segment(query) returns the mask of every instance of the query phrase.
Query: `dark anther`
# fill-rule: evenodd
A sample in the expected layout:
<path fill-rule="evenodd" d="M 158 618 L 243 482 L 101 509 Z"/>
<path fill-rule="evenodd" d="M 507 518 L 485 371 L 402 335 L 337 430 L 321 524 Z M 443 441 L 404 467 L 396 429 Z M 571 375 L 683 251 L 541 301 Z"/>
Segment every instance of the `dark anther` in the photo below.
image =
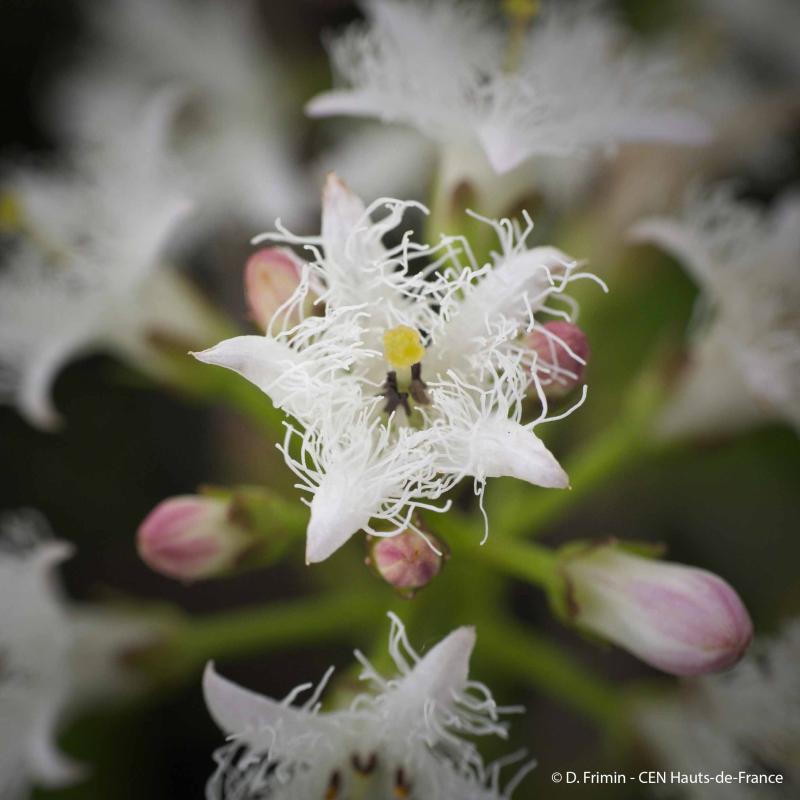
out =
<path fill-rule="evenodd" d="M 395 783 L 393 793 L 396 798 L 409 798 L 411 793 L 411 784 L 407 779 L 403 768 L 401 767 L 395 771 Z"/>
<path fill-rule="evenodd" d="M 384 412 L 388 414 L 392 413 L 401 405 L 406 413 L 409 417 L 411 413 L 408 401 L 408 392 L 399 392 L 397 380 L 397 375 L 395 371 L 389 371 L 383 387 L 382 396 L 386 398 L 386 403 L 384 407 Z"/>
<path fill-rule="evenodd" d="M 427 393 L 427 384 L 421 379 L 421 364 L 419 362 L 411 366 L 411 381 L 409 385 L 409 391 L 411 396 L 415 402 L 421 405 L 430 405 L 430 399 Z"/>
<path fill-rule="evenodd" d="M 374 772 L 377 765 L 377 755 L 373 752 L 366 760 L 362 762 L 361 757 L 357 754 L 353 754 L 351 758 L 351 763 L 354 770 L 361 775 L 366 776 Z"/>
<path fill-rule="evenodd" d="M 331 775 L 325 795 L 325 800 L 335 800 L 340 796 L 341 782 L 341 776 L 339 771 L 334 771 Z"/>

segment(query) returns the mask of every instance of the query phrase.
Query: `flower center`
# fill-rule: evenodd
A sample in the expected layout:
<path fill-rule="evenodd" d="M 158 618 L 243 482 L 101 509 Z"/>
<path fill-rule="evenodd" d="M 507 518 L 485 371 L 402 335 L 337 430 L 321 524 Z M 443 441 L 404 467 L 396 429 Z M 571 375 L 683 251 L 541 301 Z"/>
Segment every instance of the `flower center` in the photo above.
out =
<path fill-rule="evenodd" d="M 418 331 L 406 325 L 399 325 L 384 332 L 383 338 L 385 358 L 394 369 L 388 371 L 381 393 L 386 399 L 384 413 L 391 414 L 400 406 L 409 417 L 412 411 L 409 398 L 419 405 L 430 405 L 430 399 L 427 393 L 427 386 L 422 379 L 421 363 L 425 350 Z M 410 380 L 401 392 L 397 369 L 406 369 L 410 367 Z"/>
<path fill-rule="evenodd" d="M 386 359 L 393 367 L 401 369 L 411 367 L 421 361 L 425 353 L 425 349 L 418 331 L 406 325 L 399 325 L 384 332 L 383 338 L 384 352 Z"/>
<path fill-rule="evenodd" d="M 374 752 L 363 759 L 359 754 L 351 755 L 349 777 L 347 771 L 334 770 L 331 774 L 325 794 L 325 800 L 358 800 L 358 798 L 369 798 L 373 800 L 384 797 L 383 793 L 376 796 L 375 792 L 378 787 L 383 787 L 382 792 L 391 788 L 391 798 L 399 800 L 411 800 L 412 785 L 403 768 L 399 767 L 387 773 L 382 768 L 386 765 L 379 763 L 378 755 Z"/>

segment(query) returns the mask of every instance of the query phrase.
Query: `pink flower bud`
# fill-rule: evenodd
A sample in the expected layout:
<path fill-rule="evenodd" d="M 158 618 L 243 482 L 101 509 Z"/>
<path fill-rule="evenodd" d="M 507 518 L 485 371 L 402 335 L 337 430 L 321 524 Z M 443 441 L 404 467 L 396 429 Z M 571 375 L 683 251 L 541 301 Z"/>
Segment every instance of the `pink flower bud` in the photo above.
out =
<path fill-rule="evenodd" d="M 615 643 L 652 666 L 675 675 L 688 676 L 723 670 L 735 664 L 744 653 L 752 638 L 752 622 L 739 597 L 730 585 L 714 574 L 698 568 L 631 555 L 612 543 L 587 549 L 581 553 L 566 556 L 561 564 L 569 589 L 569 612 L 578 625 Z"/>
<path fill-rule="evenodd" d="M 258 250 L 248 260 L 245 267 L 244 278 L 246 299 L 251 316 L 261 329 L 266 330 L 277 311 L 292 295 L 298 286 L 302 275 L 303 262 L 289 249 L 280 247 L 271 247 Z M 290 313 L 290 321 L 295 322 L 299 321 L 298 309 L 294 308 Z"/>
<path fill-rule="evenodd" d="M 428 534 L 429 543 L 418 534 L 408 530 L 393 536 L 383 538 L 377 537 L 371 540 L 368 561 L 382 579 L 404 594 L 412 594 L 426 585 L 439 573 L 444 557 L 444 546 Z"/>
<path fill-rule="evenodd" d="M 168 498 L 158 504 L 142 522 L 137 533 L 137 548 L 142 559 L 155 571 L 183 581 L 191 581 L 211 577 L 230 569 L 241 555 L 250 545 L 250 537 L 230 520 L 230 503 L 217 498 L 191 495 Z"/>
<path fill-rule="evenodd" d="M 537 354 L 535 369 L 545 395 L 548 399 L 558 399 L 565 396 L 581 383 L 584 371 L 590 355 L 590 349 L 584 332 L 575 324 L 564 321 L 552 321 L 536 327 L 527 337 L 527 346 Z"/>

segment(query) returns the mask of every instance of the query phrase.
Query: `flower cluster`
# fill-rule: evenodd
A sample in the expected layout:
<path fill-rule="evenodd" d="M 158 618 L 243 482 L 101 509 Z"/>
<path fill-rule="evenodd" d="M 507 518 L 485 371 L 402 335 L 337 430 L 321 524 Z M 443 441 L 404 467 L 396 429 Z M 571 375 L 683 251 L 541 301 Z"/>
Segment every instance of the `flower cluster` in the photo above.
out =
<path fill-rule="evenodd" d="M 478 265 L 463 237 L 443 237 L 437 245 L 421 245 L 404 232 L 391 246 L 383 239 L 396 231 L 406 210 L 420 205 L 381 199 L 367 208 L 336 176 L 330 176 L 324 190 L 321 236 L 297 237 L 284 228 L 258 238 L 303 246 L 310 259 L 303 266 L 296 290 L 272 318 L 265 336 L 238 336 L 196 355 L 201 361 L 237 370 L 303 426 L 303 431 L 290 424 L 281 450 L 303 489 L 311 493 L 307 561 L 323 561 L 360 529 L 378 537 L 411 528 L 424 536 L 413 520 L 416 509 L 445 510 L 432 504 L 464 477 L 471 476 L 480 495 L 488 477 L 511 476 L 545 487 L 566 488 L 567 476 L 533 430 L 550 416 L 539 373 L 550 379 L 558 366 L 527 345 L 525 337 L 535 330 L 583 362 L 560 337 L 540 322 L 540 314 L 572 319 L 577 309 L 565 291 L 572 281 L 593 276 L 580 270 L 579 264 L 555 248 L 526 246 L 532 223 L 528 217 L 524 228 L 507 220 L 492 222 L 501 246 L 490 263 Z M 523 422 L 523 401 L 530 385 L 537 388 L 542 410 L 534 420 Z M 316 314 L 304 316 L 308 294 L 313 294 Z M 370 216 L 382 209 L 385 216 L 374 222 Z"/>

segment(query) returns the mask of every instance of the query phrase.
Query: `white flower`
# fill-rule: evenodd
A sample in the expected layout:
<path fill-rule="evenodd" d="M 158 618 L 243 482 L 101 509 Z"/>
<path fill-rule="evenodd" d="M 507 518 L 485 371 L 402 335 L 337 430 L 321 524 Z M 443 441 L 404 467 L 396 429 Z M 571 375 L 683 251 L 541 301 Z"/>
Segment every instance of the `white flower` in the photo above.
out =
<path fill-rule="evenodd" d="M 56 787 L 79 779 L 83 770 L 56 749 L 55 734 L 64 716 L 76 707 L 131 688 L 129 676 L 125 676 L 117 659 L 127 650 L 143 644 L 156 634 L 151 626 L 119 615 L 87 607 L 65 605 L 54 581 L 53 568 L 72 553 L 69 543 L 48 539 L 44 521 L 31 511 L 0 517 L 0 797 L 6 800 L 24 796 L 31 784 Z"/>
<path fill-rule="evenodd" d="M 698 143 L 708 139 L 708 127 L 694 114 L 679 107 L 676 98 L 681 89 L 674 60 L 660 52 L 641 52 L 623 43 L 622 33 L 612 20 L 588 6 L 566 11 L 554 2 L 544 10 L 523 43 L 515 69 L 507 70 L 506 33 L 480 3 L 372 0 L 365 3 L 366 24 L 355 24 L 330 41 L 331 61 L 341 87 L 314 97 L 306 109 L 313 116 L 347 115 L 376 117 L 385 122 L 408 124 L 441 143 L 446 172 L 506 173 L 535 156 L 563 156 L 640 141 Z"/>
<path fill-rule="evenodd" d="M 131 98 L 147 96 L 166 85 L 181 91 L 184 107 L 174 126 L 173 144 L 193 182 L 192 193 L 204 215 L 195 229 L 205 233 L 204 224 L 211 220 L 235 218 L 259 229 L 280 212 L 294 220 L 307 208 L 308 185 L 299 167 L 287 77 L 269 42 L 260 33 L 253 5 L 238 1 L 220 3 L 215 0 L 116 0 L 96 6 L 91 15 L 101 44 L 82 67 L 62 82 L 58 111 L 61 126 L 90 140 L 99 130 L 103 136 L 125 123 Z"/>
<path fill-rule="evenodd" d="M 800 791 L 800 673 L 796 667 L 800 658 L 800 622 L 793 620 L 775 639 L 758 642 L 754 651 L 729 673 L 703 678 L 685 686 L 676 698 L 648 703 L 639 709 L 638 725 L 664 768 L 692 774 L 727 772 L 737 776 L 740 770 L 756 775 L 782 774 L 783 784 L 757 785 L 737 782 L 715 786 L 697 785 L 682 786 L 683 796 L 696 800 L 767 800 L 779 797 L 796 797 Z"/>
<path fill-rule="evenodd" d="M 332 669 L 302 706 L 292 705 L 300 693 L 313 686 L 303 683 L 281 702 L 255 694 L 220 678 L 209 664 L 204 681 L 206 701 L 214 720 L 233 741 L 215 754 L 219 766 L 206 791 L 209 800 L 242 800 L 259 797 L 292 800 L 367 797 L 377 800 L 408 797 L 477 800 L 508 798 L 532 765 L 525 765 L 502 793 L 498 787 L 501 762 L 485 767 L 475 745 L 463 736 L 506 735 L 506 725 L 498 720 L 501 713 L 520 710 L 497 707 L 487 686 L 468 680 L 469 660 L 476 641 L 474 628 L 458 628 L 421 657 L 410 647 L 400 620 L 392 615 L 389 651 L 399 673 L 395 679 L 384 679 L 358 651 L 356 656 L 364 668 L 360 678 L 372 683 L 372 691 L 358 694 L 347 709 L 321 713 L 319 700 Z"/>
<path fill-rule="evenodd" d="M 522 422 L 522 402 L 532 381 L 539 390 L 535 352 L 525 346 L 524 336 L 539 325 L 540 313 L 568 318 L 575 313 L 574 301 L 562 293 L 570 281 L 587 276 L 563 252 L 547 247 L 528 249 L 525 242 L 533 224 L 521 229 L 507 220 L 491 222 L 501 242 L 492 262 L 478 267 L 462 237 L 445 237 L 433 247 L 412 242 L 408 231 L 393 246 L 384 245 L 383 238 L 397 229 L 407 208 L 419 205 L 383 198 L 367 208 L 333 175 L 324 190 L 321 237 L 297 237 L 284 229 L 258 238 L 304 245 L 309 258 L 295 293 L 274 317 L 265 336 L 236 337 L 196 355 L 200 360 L 235 370 L 262 389 L 305 428 L 302 434 L 290 425 L 282 448 L 288 464 L 312 496 L 306 560 L 322 561 L 361 528 L 374 535 L 390 535 L 414 526 L 414 509 L 445 510 L 430 506 L 464 476 L 473 476 L 478 495 L 489 477 L 511 475 L 545 487 L 567 487 L 567 476 L 532 430 L 548 416 L 543 394 L 541 415 L 530 422 Z M 294 323 L 312 292 L 321 314 Z M 381 208 L 386 214 L 376 223 L 370 215 Z"/>
<path fill-rule="evenodd" d="M 150 352 L 144 334 L 155 328 L 183 340 L 198 341 L 207 327 L 198 305 L 177 274 L 159 268 L 161 254 L 189 207 L 164 151 L 165 129 L 174 110 L 173 96 L 161 95 L 140 111 L 140 117 L 125 133 L 81 154 L 71 171 L 47 172 L 18 170 L 6 186 L 8 202 L 16 210 L 12 240 L 3 257 L 4 268 L 0 275 L 0 397 L 16 404 L 31 423 L 51 428 L 58 420 L 50 398 L 51 386 L 60 368 L 70 359 L 89 349 L 114 349 L 141 364 Z"/>
<path fill-rule="evenodd" d="M 731 431 L 772 419 L 782 419 L 800 429 L 800 195 L 786 195 L 770 212 L 734 199 L 727 187 L 690 200 L 681 219 L 656 218 L 640 222 L 631 230 L 634 240 L 658 244 L 679 259 L 702 288 L 700 311 L 703 315 L 690 355 L 690 362 L 663 421 L 664 432 L 670 435 Z"/>

